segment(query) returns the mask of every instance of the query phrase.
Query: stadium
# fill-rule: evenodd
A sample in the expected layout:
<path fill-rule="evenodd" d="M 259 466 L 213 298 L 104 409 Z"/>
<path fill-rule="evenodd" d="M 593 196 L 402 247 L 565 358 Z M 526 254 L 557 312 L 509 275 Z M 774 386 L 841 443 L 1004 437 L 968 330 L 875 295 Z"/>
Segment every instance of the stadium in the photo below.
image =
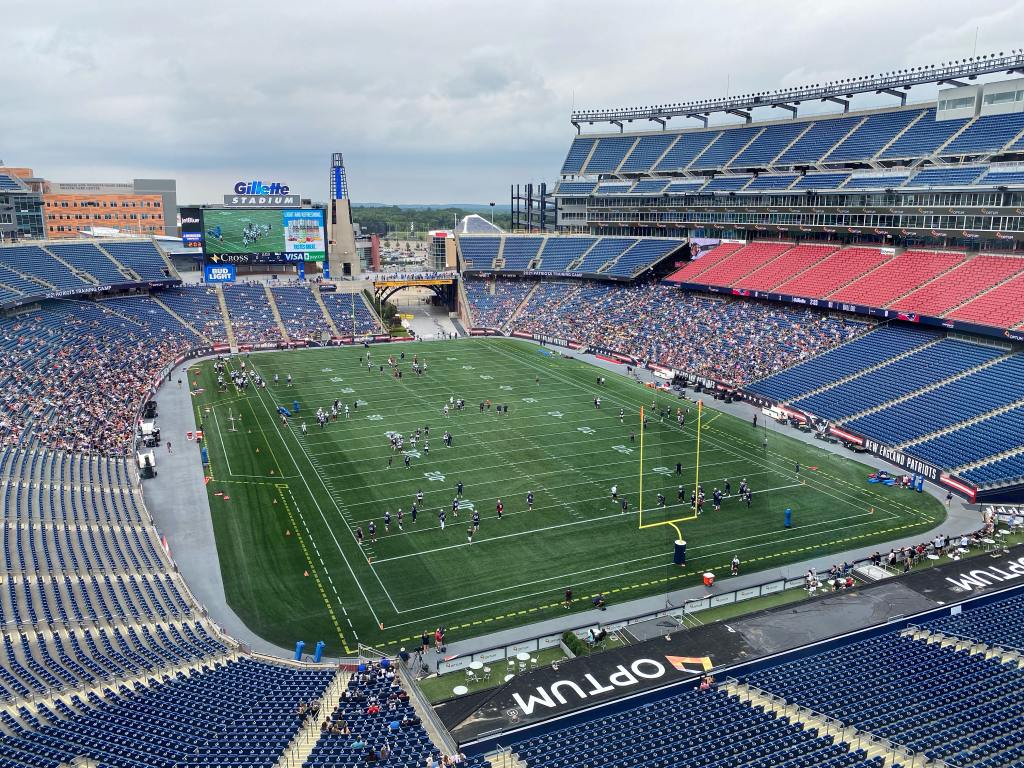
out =
<path fill-rule="evenodd" d="M 183 210 L 180 244 L 195 248 L 201 272 L 157 234 L 88 232 L 58 239 L 0 229 L 0 487 L 4 510 L 3 661 L 0 665 L 0 768 L 479 766 L 483 768 L 894 767 L 1000 768 L 1024 763 L 1024 262 L 1024 53 L 1018 52 L 686 104 L 571 111 L 564 161 L 509 232 L 476 215 L 428 236 L 427 267 L 383 269 L 375 255 L 360 272 L 344 160 L 334 153 L 325 205 L 285 193 L 266 203 L 209 203 Z M 0 167 L 0 221 L 38 192 L 33 174 Z M 914 88 L 931 87 L 935 100 L 914 102 Z"/>

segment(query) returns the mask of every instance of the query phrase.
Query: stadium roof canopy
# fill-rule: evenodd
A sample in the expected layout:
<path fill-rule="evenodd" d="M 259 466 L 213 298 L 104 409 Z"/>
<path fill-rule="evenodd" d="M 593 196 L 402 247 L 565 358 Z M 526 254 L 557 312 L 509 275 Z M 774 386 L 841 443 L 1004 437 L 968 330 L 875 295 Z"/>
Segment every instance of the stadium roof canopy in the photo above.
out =
<path fill-rule="evenodd" d="M 1024 50 L 1012 50 L 1009 55 L 1002 52 L 979 56 L 953 62 L 916 67 L 874 75 L 861 76 L 830 82 L 714 99 L 649 106 L 594 110 L 587 109 L 573 110 L 570 121 L 580 132 L 582 123 L 604 122 L 616 125 L 623 131 L 623 122 L 641 120 L 657 122 L 664 126 L 671 117 L 695 118 L 706 124 L 711 113 L 726 113 L 739 116 L 750 122 L 752 109 L 769 107 L 785 109 L 795 116 L 799 103 L 816 100 L 839 103 L 847 111 L 853 95 L 869 93 L 893 95 L 905 104 L 907 91 L 918 85 L 930 84 L 962 86 L 965 80 L 973 80 L 982 75 L 1001 73 L 1024 73 Z"/>
<path fill-rule="evenodd" d="M 477 214 L 471 214 L 466 216 L 459 222 L 455 230 L 456 234 L 462 235 L 467 234 L 499 234 L 503 232 L 501 228 Z"/>

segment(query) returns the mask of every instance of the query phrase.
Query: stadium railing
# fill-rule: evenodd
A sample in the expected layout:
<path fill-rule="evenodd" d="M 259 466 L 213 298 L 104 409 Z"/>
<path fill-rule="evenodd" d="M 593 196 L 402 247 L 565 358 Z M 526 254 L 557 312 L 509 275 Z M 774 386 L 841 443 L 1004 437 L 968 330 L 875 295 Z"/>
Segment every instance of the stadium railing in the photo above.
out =
<path fill-rule="evenodd" d="M 725 687 L 742 701 L 746 701 L 752 707 L 758 705 L 758 700 L 767 700 L 771 702 L 773 710 L 778 716 L 790 718 L 790 722 L 800 722 L 838 740 L 846 742 L 852 749 L 868 749 L 881 750 L 889 765 L 898 765 L 908 768 L 924 764 L 928 762 L 923 753 L 917 753 L 902 745 L 858 729 L 830 716 L 807 707 L 801 706 L 771 692 L 739 681 L 731 676 L 725 679 Z M 946 763 L 947 768 L 956 768 L 950 764 Z"/>

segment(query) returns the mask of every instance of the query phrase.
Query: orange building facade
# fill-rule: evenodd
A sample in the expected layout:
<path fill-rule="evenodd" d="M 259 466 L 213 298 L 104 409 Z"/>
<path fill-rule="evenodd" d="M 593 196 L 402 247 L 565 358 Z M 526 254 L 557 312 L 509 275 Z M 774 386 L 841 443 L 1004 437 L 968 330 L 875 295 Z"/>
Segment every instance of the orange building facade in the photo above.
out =
<path fill-rule="evenodd" d="M 62 190 L 58 192 L 44 191 L 43 198 L 47 237 L 55 239 L 79 237 L 80 230 L 87 227 L 104 227 L 144 235 L 161 235 L 165 233 L 165 215 L 162 196 L 158 194 L 112 193 L 66 192 Z M 173 217 L 177 214 L 172 211 L 169 215 Z M 47 184 L 45 188 L 55 186 Z"/>

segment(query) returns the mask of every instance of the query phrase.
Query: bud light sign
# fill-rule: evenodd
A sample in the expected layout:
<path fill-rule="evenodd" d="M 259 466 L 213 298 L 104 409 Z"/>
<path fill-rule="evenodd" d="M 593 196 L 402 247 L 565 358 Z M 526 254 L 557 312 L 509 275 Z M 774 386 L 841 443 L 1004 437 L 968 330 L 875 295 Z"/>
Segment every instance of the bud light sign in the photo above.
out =
<path fill-rule="evenodd" d="M 206 263 L 204 269 L 204 278 L 207 283 L 221 283 L 234 282 L 236 279 L 236 267 L 232 264 L 212 264 Z"/>

